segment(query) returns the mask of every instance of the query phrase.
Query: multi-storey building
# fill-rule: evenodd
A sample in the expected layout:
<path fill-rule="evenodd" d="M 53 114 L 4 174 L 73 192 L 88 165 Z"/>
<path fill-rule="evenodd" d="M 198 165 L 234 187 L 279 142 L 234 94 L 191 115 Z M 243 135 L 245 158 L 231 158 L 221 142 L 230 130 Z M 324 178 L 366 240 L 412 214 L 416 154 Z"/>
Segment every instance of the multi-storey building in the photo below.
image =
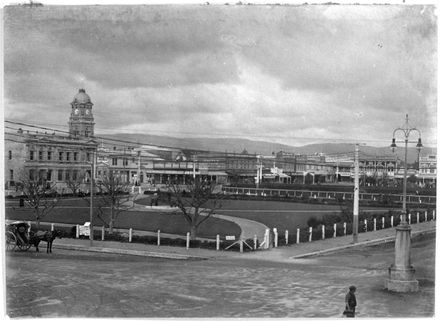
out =
<path fill-rule="evenodd" d="M 419 181 L 422 186 L 435 184 L 437 175 L 436 164 L 437 164 L 436 160 L 437 158 L 435 154 L 428 154 L 430 155 L 421 156 L 419 159 L 419 169 L 417 177 L 418 177 Z"/>

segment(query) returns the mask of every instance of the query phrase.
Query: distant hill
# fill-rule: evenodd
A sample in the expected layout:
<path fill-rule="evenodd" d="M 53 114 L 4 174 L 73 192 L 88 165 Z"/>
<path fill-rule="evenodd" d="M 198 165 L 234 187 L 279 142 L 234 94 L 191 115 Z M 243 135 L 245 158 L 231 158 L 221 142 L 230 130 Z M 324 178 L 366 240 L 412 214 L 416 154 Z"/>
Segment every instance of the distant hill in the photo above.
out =
<path fill-rule="evenodd" d="M 255 154 L 270 155 L 274 152 L 282 151 L 291 153 L 311 155 L 317 153 L 332 154 L 347 153 L 354 152 L 355 148 L 353 144 L 339 143 L 311 144 L 297 147 L 283 144 L 263 141 L 256 141 L 238 138 L 177 138 L 173 137 L 144 134 L 134 134 L 120 133 L 112 135 L 99 135 L 99 136 L 111 139 L 123 140 L 141 144 L 157 145 L 167 147 L 172 147 L 180 149 L 187 149 L 222 152 L 232 152 L 241 153 L 244 149 L 250 154 Z M 360 146 L 360 151 L 368 155 L 387 156 L 392 156 L 393 154 L 389 147 Z M 418 153 L 416 149 L 412 147 L 408 149 L 408 162 L 413 164 L 417 159 Z M 398 158 L 404 160 L 404 149 L 400 146 L 396 151 Z M 424 148 L 421 153 L 423 155 L 430 153 L 436 153 L 436 150 L 431 148 Z"/>

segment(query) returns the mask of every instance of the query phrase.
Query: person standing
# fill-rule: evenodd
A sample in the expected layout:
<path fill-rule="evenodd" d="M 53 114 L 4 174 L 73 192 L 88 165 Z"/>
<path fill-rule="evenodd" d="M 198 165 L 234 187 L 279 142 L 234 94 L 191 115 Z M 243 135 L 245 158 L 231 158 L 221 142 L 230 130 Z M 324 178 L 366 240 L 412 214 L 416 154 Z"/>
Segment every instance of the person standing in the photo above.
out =
<path fill-rule="evenodd" d="M 345 310 L 343 314 L 347 316 L 345 317 L 355 317 L 355 309 L 357 305 L 356 297 L 355 295 L 356 287 L 354 286 L 350 286 L 349 288 L 349 292 L 346 294 L 345 299 L 345 306 L 346 304 Z"/>

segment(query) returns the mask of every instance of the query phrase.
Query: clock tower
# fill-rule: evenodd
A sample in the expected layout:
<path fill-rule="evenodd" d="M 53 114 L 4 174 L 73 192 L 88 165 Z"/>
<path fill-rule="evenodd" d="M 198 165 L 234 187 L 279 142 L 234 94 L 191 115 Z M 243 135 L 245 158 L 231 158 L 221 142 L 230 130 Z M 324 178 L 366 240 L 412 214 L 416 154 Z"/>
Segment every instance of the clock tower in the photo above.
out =
<path fill-rule="evenodd" d="M 93 104 L 90 99 L 89 95 L 86 93 L 84 89 L 79 89 L 79 92 L 75 95 L 72 103 L 71 104 L 71 112 L 68 124 L 69 124 L 69 130 L 70 136 L 77 137 L 90 137 L 94 136 L 94 120 L 92 112 L 92 108 Z"/>

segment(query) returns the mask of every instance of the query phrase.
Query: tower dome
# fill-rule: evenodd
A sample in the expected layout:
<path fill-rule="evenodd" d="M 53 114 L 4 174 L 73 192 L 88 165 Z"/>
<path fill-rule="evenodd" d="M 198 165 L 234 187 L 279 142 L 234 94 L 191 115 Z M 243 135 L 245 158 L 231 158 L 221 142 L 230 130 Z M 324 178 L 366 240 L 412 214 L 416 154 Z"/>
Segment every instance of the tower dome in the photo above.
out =
<path fill-rule="evenodd" d="M 86 93 L 84 89 L 79 89 L 79 92 L 74 96 L 73 103 L 82 104 L 90 103 L 91 101 L 89 95 L 87 94 Z"/>

